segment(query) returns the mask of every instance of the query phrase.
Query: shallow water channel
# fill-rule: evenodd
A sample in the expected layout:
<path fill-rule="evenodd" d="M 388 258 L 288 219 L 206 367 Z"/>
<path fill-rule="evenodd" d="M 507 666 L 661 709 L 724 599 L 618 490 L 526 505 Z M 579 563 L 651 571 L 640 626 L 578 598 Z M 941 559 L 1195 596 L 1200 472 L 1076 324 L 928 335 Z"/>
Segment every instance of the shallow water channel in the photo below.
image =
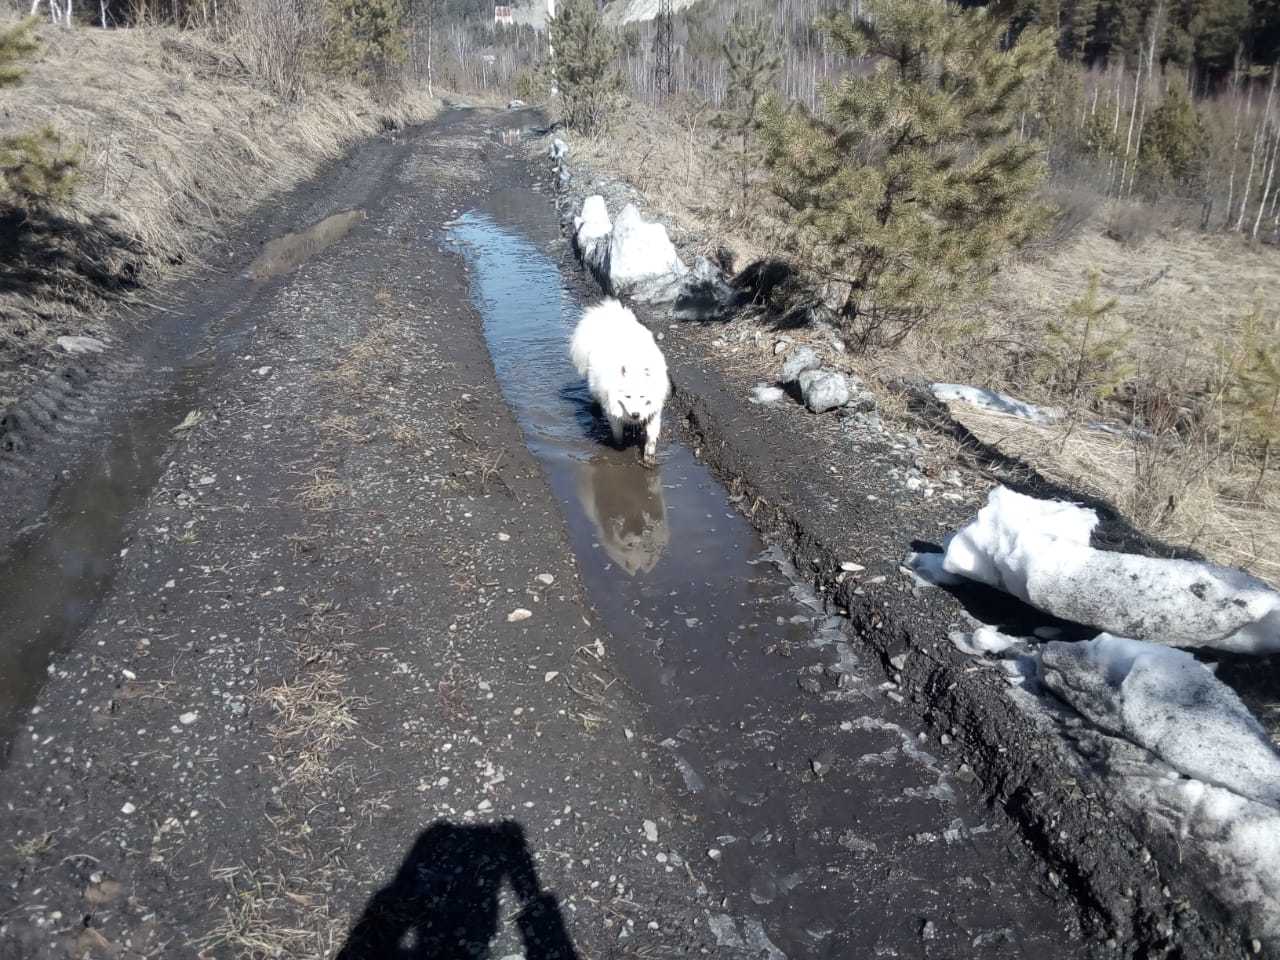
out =
<path fill-rule="evenodd" d="M 704 864 L 713 860 L 730 900 L 710 922 L 719 939 L 790 957 L 977 956 L 1070 956 L 1058 910 L 1035 890 L 1039 883 L 1006 824 L 952 776 L 902 706 L 889 697 L 878 665 L 863 662 L 857 644 L 777 551 L 764 545 L 707 468 L 665 429 L 656 471 L 641 466 L 635 445 L 616 451 L 565 351 L 585 290 L 566 281 L 547 241 L 546 214 L 506 199 L 492 213 L 470 211 L 449 226 L 472 270 L 473 293 L 502 388 L 561 503 L 589 596 L 611 635 L 623 677 L 646 705 L 702 830 L 705 849 L 684 852 Z"/>

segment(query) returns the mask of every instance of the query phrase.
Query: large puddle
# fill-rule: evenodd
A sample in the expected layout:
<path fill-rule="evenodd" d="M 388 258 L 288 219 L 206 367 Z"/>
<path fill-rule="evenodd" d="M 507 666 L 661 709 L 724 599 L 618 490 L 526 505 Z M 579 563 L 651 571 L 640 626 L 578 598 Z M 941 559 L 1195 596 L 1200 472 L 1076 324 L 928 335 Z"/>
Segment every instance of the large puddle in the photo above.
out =
<path fill-rule="evenodd" d="M 1030 947 L 1043 956 L 1067 956 L 1057 911 L 1030 892 L 1034 877 L 1010 874 L 999 825 L 950 778 L 901 707 L 886 696 L 879 669 L 861 663 L 841 618 L 832 617 L 776 550 L 767 549 L 710 473 L 685 447 L 664 434 L 657 471 L 641 467 L 635 447 L 616 451 L 565 351 L 581 303 L 552 258 L 524 237 L 546 231 L 472 211 L 450 226 L 472 268 L 473 290 L 502 389 L 562 504 L 586 588 L 612 637 L 625 679 L 645 702 L 704 833 L 706 850 L 686 852 L 715 859 L 731 897 L 724 915 L 710 921 L 724 943 L 754 944 L 775 960 L 763 936 L 789 957 L 929 956 L 1020 956 Z"/>

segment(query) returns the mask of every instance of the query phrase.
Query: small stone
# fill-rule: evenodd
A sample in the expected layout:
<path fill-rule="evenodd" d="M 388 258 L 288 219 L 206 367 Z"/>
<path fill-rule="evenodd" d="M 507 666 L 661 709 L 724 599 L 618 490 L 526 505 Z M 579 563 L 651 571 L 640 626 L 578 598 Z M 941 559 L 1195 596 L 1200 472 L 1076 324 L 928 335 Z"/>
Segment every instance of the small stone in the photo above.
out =
<path fill-rule="evenodd" d="M 531 618 L 533 614 L 530 610 L 523 608 L 517 608 L 507 615 L 507 622 L 512 623 L 523 621 Z"/>
<path fill-rule="evenodd" d="M 905 667 L 907 660 L 907 654 L 900 654 L 889 659 L 890 664 L 898 671 L 902 671 Z"/>
<path fill-rule="evenodd" d="M 810 765 L 813 772 L 818 778 L 824 777 L 832 768 L 834 756 L 830 751 L 824 751 L 810 760 Z"/>
<path fill-rule="evenodd" d="M 840 569 L 845 572 L 853 573 L 865 571 L 865 566 L 851 561 L 845 561 L 840 564 Z"/>
<path fill-rule="evenodd" d="M 645 820 L 642 825 L 646 840 L 651 843 L 658 843 L 658 831 L 656 822 L 652 820 Z"/>
<path fill-rule="evenodd" d="M 266 377 L 270 375 L 273 369 L 271 366 L 267 365 L 258 368 L 254 371 L 257 376 L 262 377 Z"/>
<path fill-rule="evenodd" d="M 186 712 L 179 717 L 180 724 L 187 726 L 191 725 L 198 719 L 198 712 L 191 711 L 193 712 Z"/>
<path fill-rule="evenodd" d="M 778 356 L 784 353 L 789 349 L 790 345 L 787 341 L 780 340 L 775 343 L 773 350 L 775 356 Z"/>
<path fill-rule="evenodd" d="M 536 578 L 538 582 L 546 586 L 552 585 L 555 581 L 555 577 L 548 573 L 541 573 Z"/>
<path fill-rule="evenodd" d="M 1261 953 L 1262 948 L 1262 944 L 1260 940 L 1256 938 L 1252 938 L 1250 946 L 1252 953 L 1256 955 Z"/>
<path fill-rule="evenodd" d="M 712 847 L 707 850 L 707 854 L 708 858 L 714 861 L 720 861 L 723 852 L 718 848 Z"/>
<path fill-rule="evenodd" d="M 507 542 L 511 539 L 509 534 L 503 532 L 499 532 L 497 537 L 500 542 Z"/>
<path fill-rule="evenodd" d="M 137 675 L 133 671 L 126 669 L 122 669 L 121 673 L 124 678 L 128 680 L 133 681 L 137 679 Z"/>
<path fill-rule="evenodd" d="M 544 682 L 548 683 L 554 680 L 560 675 L 559 671 L 549 671 L 544 674 Z"/>
<path fill-rule="evenodd" d="M 932 940 L 936 939 L 937 933 L 935 924 L 929 920 L 925 920 L 922 925 L 920 935 L 922 940 Z"/>
<path fill-rule="evenodd" d="M 121 813 L 125 815 L 130 815 L 136 812 L 136 806 L 130 802 L 125 802 L 121 808 Z"/>

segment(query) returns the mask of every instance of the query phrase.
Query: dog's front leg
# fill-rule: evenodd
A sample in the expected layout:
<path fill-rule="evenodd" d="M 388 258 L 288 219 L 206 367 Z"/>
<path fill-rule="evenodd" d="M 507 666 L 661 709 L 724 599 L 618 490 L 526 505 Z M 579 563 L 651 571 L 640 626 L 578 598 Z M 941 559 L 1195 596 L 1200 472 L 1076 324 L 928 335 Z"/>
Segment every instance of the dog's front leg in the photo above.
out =
<path fill-rule="evenodd" d="M 645 441 L 643 458 L 645 463 L 651 466 L 656 464 L 656 453 L 661 424 L 661 412 L 658 412 L 645 424 Z"/>
<path fill-rule="evenodd" d="M 619 447 L 623 446 L 625 426 L 622 418 L 615 416 L 611 413 L 607 413 L 607 417 L 615 446 Z"/>

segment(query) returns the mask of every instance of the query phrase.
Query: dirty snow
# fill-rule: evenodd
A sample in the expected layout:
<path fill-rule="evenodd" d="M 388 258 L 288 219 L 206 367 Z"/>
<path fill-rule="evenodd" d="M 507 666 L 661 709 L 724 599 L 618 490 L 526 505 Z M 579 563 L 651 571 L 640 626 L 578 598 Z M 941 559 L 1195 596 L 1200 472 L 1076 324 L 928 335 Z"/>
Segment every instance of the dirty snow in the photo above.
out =
<path fill-rule="evenodd" d="M 609 238 L 607 265 L 608 285 L 614 296 L 626 296 L 644 302 L 674 299 L 677 291 L 678 279 L 688 272 L 662 224 L 645 221 L 635 204 L 628 204 L 619 215 Z"/>
<path fill-rule="evenodd" d="M 1205 563 L 1100 551 L 1089 546 L 1089 536 L 1099 521 L 1095 511 L 1061 501 L 1038 500 L 997 486 L 975 520 L 948 539 L 942 570 L 993 586 L 1059 618 L 1099 628 L 1107 633 L 1176 646 L 1208 646 L 1240 653 L 1264 653 L 1280 650 L 1280 593 L 1246 573 Z"/>
<path fill-rule="evenodd" d="M 1041 653 L 1041 676 L 1045 686 L 1102 729 L 1115 733 L 1151 751 L 1182 773 L 1276 808 L 1280 813 L 1280 756 L 1263 729 L 1235 693 L 1188 652 L 1104 634 L 1082 643 L 1050 642 Z"/>
<path fill-rule="evenodd" d="M 936 399 L 945 402 L 960 401 L 990 412 L 998 413 L 1037 423 L 1051 423 L 1061 419 L 1063 415 L 1061 410 L 1036 405 L 999 392 L 961 384 L 943 383 L 933 383 L 931 390 Z"/>

